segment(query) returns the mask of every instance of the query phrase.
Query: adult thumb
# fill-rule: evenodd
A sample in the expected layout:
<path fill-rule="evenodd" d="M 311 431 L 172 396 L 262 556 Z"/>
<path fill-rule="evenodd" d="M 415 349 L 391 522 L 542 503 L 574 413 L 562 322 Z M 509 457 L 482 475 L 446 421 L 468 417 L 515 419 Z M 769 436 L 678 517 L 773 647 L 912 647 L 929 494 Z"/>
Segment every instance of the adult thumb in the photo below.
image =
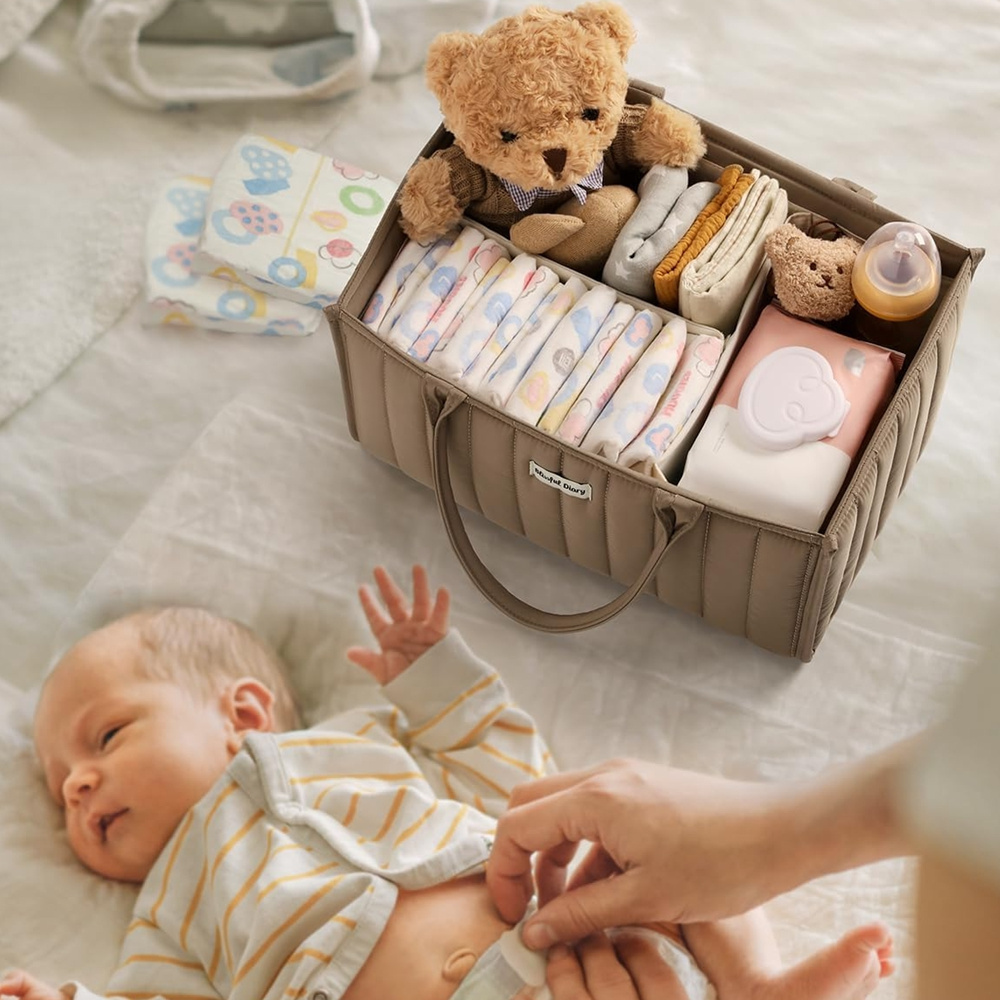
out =
<path fill-rule="evenodd" d="M 537 950 L 548 947 L 557 942 L 574 942 L 602 929 L 633 923 L 638 919 L 638 903 L 634 895 L 635 890 L 629 878 L 630 872 L 615 877 L 587 884 L 561 894 L 539 909 L 525 925 L 522 934 L 522 940 L 530 948 Z"/>

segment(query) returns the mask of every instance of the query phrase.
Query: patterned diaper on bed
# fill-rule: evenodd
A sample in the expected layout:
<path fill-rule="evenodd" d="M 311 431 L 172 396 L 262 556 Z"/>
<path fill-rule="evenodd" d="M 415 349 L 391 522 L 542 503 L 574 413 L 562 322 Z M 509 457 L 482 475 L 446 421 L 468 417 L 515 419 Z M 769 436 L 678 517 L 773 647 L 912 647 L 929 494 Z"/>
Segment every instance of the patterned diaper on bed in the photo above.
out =
<path fill-rule="evenodd" d="M 186 176 L 170 180 L 155 197 L 147 224 L 145 252 L 146 265 L 145 286 L 146 301 L 142 310 L 143 323 L 192 326 L 225 331 L 277 335 L 305 335 L 314 332 L 322 315 L 317 309 L 266 295 L 242 282 L 234 269 L 219 266 L 212 275 L 203 275 L 191 270 L 196 244 L 205 222 L 205 214 L 211 182 L 208 178 Z"/>
<path fill-rule="evenodd" d="M 376 174 L 310 150 L 259 135 L 244 135 L 226 156 L 212 184 L 207 207 L 206 223 L 193 264 L 198 273 L 212 273 L 219 267 L 231 268 L 245 284 L 276 296 L 320 308 L 336 300 L 369 241 L 397 185 Z"/>

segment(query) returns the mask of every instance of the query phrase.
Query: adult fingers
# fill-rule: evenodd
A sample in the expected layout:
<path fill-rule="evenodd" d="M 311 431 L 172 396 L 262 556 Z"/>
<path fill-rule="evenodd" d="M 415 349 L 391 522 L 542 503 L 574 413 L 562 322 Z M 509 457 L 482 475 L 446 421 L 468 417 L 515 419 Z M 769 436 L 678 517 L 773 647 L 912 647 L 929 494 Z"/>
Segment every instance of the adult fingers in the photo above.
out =
<path fill-rule="evenodd" d="M 589 942 L 576 951 L 561 944 L 550 951 L 546 971 L 546 980 L 554 1000 L 638 1000 L 638 995 L 627 971 L 616 957 L 613 947 L 603 934 Z"/>
<path fill-rule="evenodd" d="M 586 937 L 576 948 L 582 966 L 587 989 L 596 1000 L 639 1000 L 637 990 L 627 969 L 620 960 L 610 939 L 603 932 Z"/>
<path fill-rule="evenodd" d="M 567 786 L 565 775 L 554 775 L 515 787 L 511 800 L 515 805 L 507 810 L 498 821 L 494 843 L 486 873 L 486 879 L 497 908 L 506 921 L 515 922 L 523 916 L 528 901 L 533 894 L 532 875 L 532 855 L 537 851 L 550 851 L 583 839 L 576 833 L 578 811 L 563 798 L 573 790 Z M 516 805 L 517 801 L 526 801 L 523 789 L 538 786 L 546 790 L 540 799 L 528 799 L 524 805 Z"/>
<path fill-rule="evenodd" d="M 621 868 L 600 844 L 593 844 L 582 861 L 574 870 L 566 886 L 566 890 L 572 890 L 589 883 L 601 880 L 621 873 Z"/>
<path fill-rule="evenodd" d="M 539 905 L 544 905 L 565 890 L 567 867 L 575 856 L 578 844 L 567 842 L 546 851 L 536 854 L 534 860 L 534 876 Z"/>
<path fill-rule="evenodd" d="M 614 943 L 616 953 L 627 969 L 641 1000 L 689 1000 L 689 995 L 672 968 L 665 962 L 654 943 L 644 936 L 631 935 L 626 931 L 616 936 Z"/>
<path fill-rule="evenodd" d="M 653 919 L 657 915 L 648 912 L 642 893 L 644 875 L 636 868 L 620 875 L 597 882 L 593 882 L 559 895 L 545 905 L 526 923 L 522 932 L 522 939 L 529 948 L 538 949 L 559 941 L 576 941 L 596 931 L 611 927 Z"/>

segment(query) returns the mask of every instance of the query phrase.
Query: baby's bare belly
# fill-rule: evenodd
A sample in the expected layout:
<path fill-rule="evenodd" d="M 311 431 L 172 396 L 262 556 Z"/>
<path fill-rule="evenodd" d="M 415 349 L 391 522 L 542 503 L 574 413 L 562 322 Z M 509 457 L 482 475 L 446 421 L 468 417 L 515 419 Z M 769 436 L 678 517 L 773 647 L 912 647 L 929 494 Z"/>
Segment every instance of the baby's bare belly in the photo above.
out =
<path fill-rule="evenodd" d="M 496 911 L 482 875 L 474 875 L 418 891 L 400 891 L 395 907 L 385 928 L 364 966 L 344 996 L 344 1000 L 383 1000 L 390 996 L 406 996 L 410 1000 L 447 1000 L 457 987 L 457 981 L 447 977 L 448 964 L 456 954 L 468 950 L 466 964 L 473 962 L 509 928 Z M 458 969 L 464 964 L 459 958 Z"/>
<path fill-rule="evenodd" d="M 410 1000 L 448 1000 L 462 977 L 455 978 L 455 970 L 468 969 L 510 926 L 497 913 L 483 875 L 474 875 L 418 891 L 400 891 L 396 905 L 382 934 L 361 971 L 345 994 L 343 1000 L 383 1000 L 387 997 L 405 996 Z M 676 924 L 652 923 L 646 926 L 682 944 L 682 938 Z"/>

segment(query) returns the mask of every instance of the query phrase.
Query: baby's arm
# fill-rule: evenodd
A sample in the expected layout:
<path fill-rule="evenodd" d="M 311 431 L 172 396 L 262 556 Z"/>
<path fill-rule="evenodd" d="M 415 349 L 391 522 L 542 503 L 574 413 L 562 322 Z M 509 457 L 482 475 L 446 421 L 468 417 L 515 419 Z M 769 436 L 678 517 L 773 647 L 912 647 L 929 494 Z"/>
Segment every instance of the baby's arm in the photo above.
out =
<path fill-rule="evenodd" d="M 448 631 L 449 593 L 445 588 L 439 588 L 432 607 L 426 569 L 422 566 L 413 566 L 413 606 L 408 606 L 405 596 L 385 569 L 380 566 L 375 568 L 374 575 L 389 616 L 385 616 L 366 584 L 359 587 L 359 598 L 373 635 L 379 645 L 378 651 L 358 646 L 347 649 L 347 657 L 370 673 L 380 684 L 385 685 L 404 671 L 418 658 L 444 637 Z"/>
<path fill-rule="evenodd" d="M 471 652 L 456 631 L 448 631 L 448 591 L 440 589 L 432 609 L 426 571 L 417 565 L 413 570 L 414 594 L 412 610 L 401 591 L 382 568 L 374 572 L 388 616 L 365 587 L 360 590 L 361 601 L 380 651 L 353 647 L 347 655 L 381 681 L 384 693 L 402 712 L 392 727 L 392 735 L 407 747 L 424 771 L 447 797 L 471 803 L 491 815 L 500 815 L 514 786 L 550 770 L 550 754 L 531 717 L 516 706 L 497 672 Z"/>

